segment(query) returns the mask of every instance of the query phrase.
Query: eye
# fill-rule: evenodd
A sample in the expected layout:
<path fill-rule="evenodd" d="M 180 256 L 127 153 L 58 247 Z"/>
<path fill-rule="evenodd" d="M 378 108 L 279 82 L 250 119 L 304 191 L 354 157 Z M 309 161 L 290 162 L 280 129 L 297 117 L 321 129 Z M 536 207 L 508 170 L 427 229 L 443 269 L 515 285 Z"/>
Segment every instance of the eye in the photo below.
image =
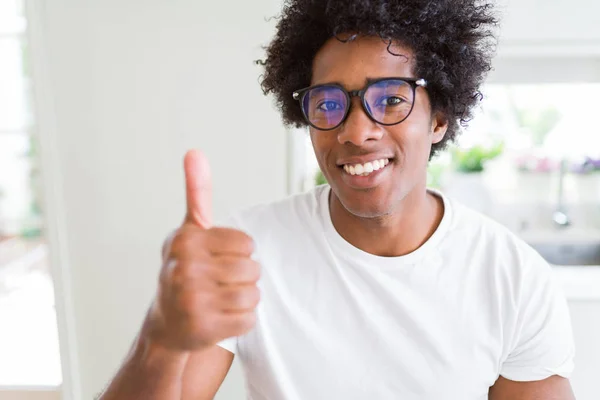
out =
<path fill-rule="evenodd" d="M 317 106 L 317 110 L 326 112 L 331 111 L 339 110 L 343 110 L 343 108 L 340 103 L 333 101 L 324 101 Z"/>
<path fill-rule="evenodd" d="M 390 96 L 388 97 L 382 97 L 377 103 L 378 106 L 382 106 L 386 107 L 395 106 L 402 104 L 405 100 L 399 97 L 395 96 Z"/>

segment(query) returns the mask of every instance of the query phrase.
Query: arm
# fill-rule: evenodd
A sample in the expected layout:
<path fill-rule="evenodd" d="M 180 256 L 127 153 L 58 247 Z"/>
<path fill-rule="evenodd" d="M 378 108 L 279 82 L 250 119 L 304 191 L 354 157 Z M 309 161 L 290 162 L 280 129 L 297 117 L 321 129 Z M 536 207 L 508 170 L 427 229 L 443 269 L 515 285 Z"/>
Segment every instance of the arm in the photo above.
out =
<path fill-rule="evenodd" d="M 189 358 L 183 375 L 181 400 L 204 400 L 213 399 L 226 376 L 230 368 L 234 358 L 234 354 L 216 345 L 206 350 L 192 353 Z"/>
<path fill-rule="evenodd" d="M 254 246 L 252 239 L 242 232 L 232 229 L 211 227 L 210 178 L 206 159 L 199 153 L 191 152 L 186 156 L 185 164 L 188 211 L 183 225 L 168 238 L 163 247 L 163 261 L 157 293 L 139 334 L 128 356 L 100 400 L 129 400 L 133 399 L 156 400 L 197 400 L 212 399 L 223 381 L 232 363 L 233 353 L 218 346 L 224 340 L 241 336 L 254 326 L 256 317 L 255 312 L 260 296 L 257 284 L 260 274 L 260 266 L 251 259 Z"/>
<path fill-rule="evenodd" d="M 574 396 L 568 379 L 574 368 L 574 354 L 575 350 L 568 305 L 559 284 L 555 281 L 552 270 L 548 263 L 532 250 L 528 249 L 523 255 L 523 266 L 517 280 L 519 288 L 514 296 L 515 311 L 514 318 L 507 320 L 505 338 L 505 350 L 499 372 L 499 378 L 489 391 L 489 400 L 506 400 L 510 399 L 521 400 L 573 400 Z"/>
<path fill-rule="evenodd" d="M 206 400 L 213 399 L 228 372 L 234 357 L 232 353 L 215 345 L 204 350 L 200 350 L 189 353 L 176 352 L 156 345 L 143 345 L 138 342 L 109 386 L 98 400 L 115 400 L 141 398 L 148 400 Z"/>
<path fill-rule="evenodd" d="M 549 378 L 539 381 L 519 382 L 513 381 L 500 377 L 490 389 L 489 394 L 489 400 L 575 400 L 575 398 L 570 385 L 569 380 L 556 375 Z"/>

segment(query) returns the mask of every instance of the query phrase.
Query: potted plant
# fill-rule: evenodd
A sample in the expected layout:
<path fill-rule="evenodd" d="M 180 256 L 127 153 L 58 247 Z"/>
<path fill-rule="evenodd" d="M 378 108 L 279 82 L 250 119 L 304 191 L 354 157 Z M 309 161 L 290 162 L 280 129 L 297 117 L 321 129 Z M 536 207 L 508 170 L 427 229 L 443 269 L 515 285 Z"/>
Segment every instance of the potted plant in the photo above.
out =
<path fill-rule="evenodd" d="M 315 175 L 314 180 L 315 186 L 323 185 L 328 183 L 321 170 L 319 169 L 318 169 Z"/>
<path fill-rule="evenodd" d="M 449 179 L 446 189 L 446 194 L 467 205 L 479 211 L 486 213 L 492 212 L 493 198 L 489 190 L 484 181 L 484 172 L 488 162 L 500 156 L 504 150 L 504 143 L 499 143 L 491 146 L 477 145 L 467 148 L 454 147 L 451 151 L 452 159 L 452 164 L 454 172 Z"/>
<path fill-rule="evenodd" d="M 484 171 L 487 162 L 496 158 L 501 155 L 504 149 L 504 143 L 500 143 L 488 148 L 482 145 L 477 145 L 467 149 L 462 149 L 455 146 L 452 151 L 453 160 L 456 170 L 461 173 L 471 174 L 472 173 L 480 173 Z"/>

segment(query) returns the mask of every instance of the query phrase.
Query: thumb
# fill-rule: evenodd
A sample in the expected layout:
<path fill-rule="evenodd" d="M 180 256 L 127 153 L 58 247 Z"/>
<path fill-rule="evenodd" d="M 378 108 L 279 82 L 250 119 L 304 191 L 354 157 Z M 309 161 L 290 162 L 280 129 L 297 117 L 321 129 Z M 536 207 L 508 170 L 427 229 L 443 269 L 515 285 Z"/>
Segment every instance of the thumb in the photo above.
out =
<path fill-rule="evenodd" d="M 185 222 L 195 224 L 205 229 L 209 229 L 212 224 L 212 183 L 210 169 L 208 161 L 205 155 L 200 150 L 190 150 L 185 155 L 184 162 L 187 208 Z"/>

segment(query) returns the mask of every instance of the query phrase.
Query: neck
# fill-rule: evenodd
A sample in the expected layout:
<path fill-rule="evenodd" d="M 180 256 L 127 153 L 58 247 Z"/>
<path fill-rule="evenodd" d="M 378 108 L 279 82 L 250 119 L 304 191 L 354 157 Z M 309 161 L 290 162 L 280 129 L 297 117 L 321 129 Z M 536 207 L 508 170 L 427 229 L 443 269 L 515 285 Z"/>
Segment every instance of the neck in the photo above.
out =
<path fill-rule="evenodd" d="M 339 234 L 348 242 L 354 246 L 368 253 L 379 256 L 390 257 L 402 256 L 411 253 L 423 245 L 433 234 L 441 221 L 444 211 L 443 200 L 430 193 L 424 187 L 414 189 L 400 202 L 390 214 L 379 217 L 371 218 L 359 217 L 347 211 L 332 190 L 330 197 L 330 212 L 333 225 Z"/>

